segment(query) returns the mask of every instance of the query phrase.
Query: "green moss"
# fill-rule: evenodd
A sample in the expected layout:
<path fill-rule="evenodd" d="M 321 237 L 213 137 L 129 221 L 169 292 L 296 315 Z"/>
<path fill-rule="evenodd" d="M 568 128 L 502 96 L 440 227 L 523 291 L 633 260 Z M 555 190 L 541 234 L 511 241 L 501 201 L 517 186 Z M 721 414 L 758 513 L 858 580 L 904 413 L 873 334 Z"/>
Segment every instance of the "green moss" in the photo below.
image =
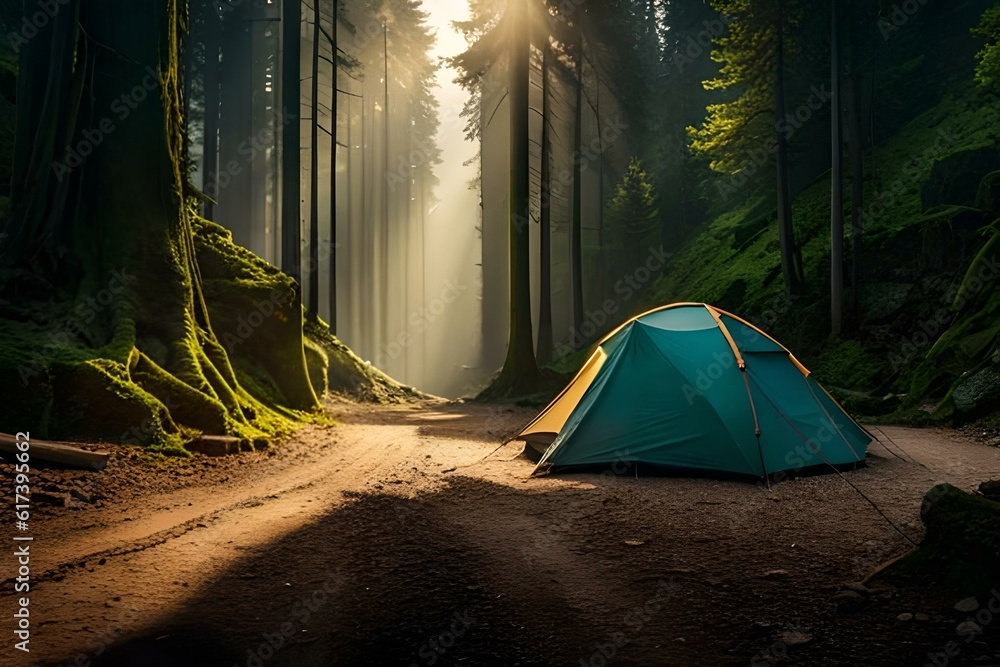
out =
<path fill-rule="evenodd" d="M 927 491 L 920 515 L 926 527 L 925 537 L 917 550 L 885 572 L 884 578 L 923 586 L 929 584 L 963 595 L 980 593 L 995 586 L 995 574 L 1000 564 L 1000 504 L 979 495 L 966 493 L 948 484 L 940 484 Z"/>
<path fill-rule="evenodd" d="M 325 349 L 316 342 L 307 336 L 304 340 L 304 348 L 307 366 L 309 372 L 310 382 L 319 396 L 325 393 L 329 385 L 329 358 Z"/>
<path fill-rule="evenodd" d="M 885 383 L 885 377 L 891 373 L 890 364 L 884 356 L 877 355 L 857 340 L 833 341 L 828 347 L 824 348 L 811 364 L 810 368 L 818 377 L 822 377 L 825 383 L 838 387 L 850 387 L 868 389 L 874 389 Z"/>
<path fill-rule="evenodd" d="M 426 395 L 410 387 L 401 385 L 355 354 L 331 332 L 328 325 L 320 319 L 306 321 L 305 332 L 308 340 L 319 349 L 314 351 L 310 346 L 306 348 L 307 357 L 317 355 L 319 351 L 327 357 L 327 388 L 331 391 L 358 400 L 380 403 L 396 403 L 419 398 L 427 398 Z"/>
<path fill-rule="evenodd" d="M 169 408 L 170 414 L 178 421 L 188 426 L 208 434 L 223 434 L 227 432 L 227 408 L 217 400 L 181 381 L 158 366 L 144 354 L 136 350 L 130 371 L 131 379 Z"/>
<path fill-rule="evenodd" d="M 196 239 L 199 261 L 205 263 L 214 290 L 206 289 L 212 323 L 228 324 L 227 316 L 252 312 L 258 299 L 269 300 L 277 289 L 284 289 L 265 340 L 230 353 L 212 337 L 201 334 L 193 324 L 183 328 L 183 335 L 171 341 L 148 335 L 136 341 L 132 319 L 122 319 L 110 341 L 100 347 L 89 343 L 101 340 L 99 328 L 82 323 L 71 301 L 16 306 L 1 303 L 12 317 L 0 319 L 0 401 L 17 409 L 0 411 L 0 430 L 32 430 L 42 437 L 65 439 L 93 439 L 140 444 L 155 452 L 183 453 L 183 443 L 201 433 L 230 434 L 260 444 L 288 434 L 300 423 L 323 418 L 315 412 L 301 410 L 287 397 L 296 380 L 287 359 L 260 359 L 280 350 L 303 356 L 300 310 L 290 291 L 293 283 L 287 276 L 233 243 L 229 234 L 214 224 L 202 222 L 196 228 L 206 239 Z M 300 383 L 316 403 L 303 362 Z"/>
<path fill-rule="evenodd" d="M 150 447 L 162 452 L 182 453 L 184 436 L 165 405 L 154 396 L 130 380 L 127 366 L 105 359 L 93 359 L 77 364 L 51 367 L 53 405 L 59 408 L 52 412 L 52 431 L 58 434 L 69 434 L 75 439 L 121 442 Z"/>

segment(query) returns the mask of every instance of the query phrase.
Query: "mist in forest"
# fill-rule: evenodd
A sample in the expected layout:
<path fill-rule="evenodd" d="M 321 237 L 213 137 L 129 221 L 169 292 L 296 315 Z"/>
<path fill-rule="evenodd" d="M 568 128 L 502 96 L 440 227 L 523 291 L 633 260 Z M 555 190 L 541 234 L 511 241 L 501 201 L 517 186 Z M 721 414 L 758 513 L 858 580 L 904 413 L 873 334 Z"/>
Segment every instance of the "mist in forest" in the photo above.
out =
<path fill-rule="evenodd" d="M 934 106 L 934 95 L 917 95 L 909 77 L 933 82 L 936 95 L 958 80 L 989 85 L 989 58 L 971 41 L 932 29 L 937 11 L 954 23 L 956 35 L 991 35 L 985 0 L 965 0 L 950 10 L 929 10 L 903 30 L 876 7 L 849 5 L 833 14 L 806 0 L 737 4 L 691 1 L 582 3 L 427 0 L 343 0 L 334 3 L 232 0 L 192 4 L 185 84 L 193 181 L 205 194 L 201 214 L 231 230 L 234 240 L 298 280 L 308 318 L 321 318 L 359 357 L 403 383 L 449 398 L 477 394 L 504 368 L 528 394 L 545 368 L 565 373 L 578 367 L 580 353 L 629 316 L 667 300 L 699 298 L 742 311 L 798 296 L 830 298 L 831 333 L 859 327 L 864 284 L 863 226 L 866 201 L 882 184 L 880 145 Z M 728 283 L 714 270 L 694 285 L 685 278 L 751 243 L 763 245 L 755 257 L 780 260 L 776 267 L 743 269 Z M 829 174 L 833 184 L 831 221 L 796 211 L 792 204 Z M 718 220 L 724 238 L 732 214 L 738 243 L 693 260 L 697 235 Z M 920 75 L 904 73 L 922 52 L 951 53 L 960 42 L 959 70 L 947 70 L 939 56 L 922 61 Z M 830 259 L 818 248 L 826 223 L 832 224 Z M 849 258 L 839 237 L 848 216 Z M 745 43 L 726 41 L 733 24 Z M 664 272 L 668 260 L 681 269 Z"/>
<path fill-rule="evenodd" d="M 479 193 L 474 180 L 477 174 L 475 162 L 477 147 L 465 139 L 462 112 L 468 96 L 454 80 L 458 73 L 444 62 L 437 74 L 433 93 L 439 102 L 440 126 L 436 141 L 441 153 L 441 163 L 434 168 L 439 183 L 435 191 L 436 201 L 427 216 L 425 280 L 430 288 L 423 303 L 427 324 L 421 353 L 425 355 L 424 375 L 412 381 L 427 391 L 448 396 L 464 395 L 477 391 L 495 369 L 482 364 L 482 339 L 479 327 L 468 324 L 481 322 L 481 297 L 482 285 Z M 445 0 L 424 0 L 423 7 L 429 14 L 428 23 L 436 29 L 435 57 L 453 57 L 468 46 L 459 32 L 452 27 L 452 21 L 464 20 L 468 5 Z M 453 304 L 444 302 L 454 296 Z"/>
<path fill-rule="evenodd" d="M 282 32 L 283 9 L 275 2 L 253 2 L 208 3 L 192 14 L 188 80 L 192 181 L 208 196 L 202 214 L 230 229 L 236 242 L 290 273 L 289 258 L 297 265 L 306 310 L 319 316 L 360 357 L 397 380 L 435 394 L 457 396 L 476 392 L 496 369 L 484 367 L 481 358 L 480 321 L 481 283 L 478 189 L 474 144 L 466 140 L 462 113 L 467 95 L 454 81 L 457 73 L 444 62 L 468 46 L 453 24 L 468 9 L 446 1 L 340 2 L 336 21 L 333 3 L 318 3 L 318 14 L 308 2 L 297 6 L 299 31 L 294 40 Z M 286 197 L 298 190 L 299 256 L 289 255 L 281 223 Z M 300 84 L 296 118 L 294 91 L 282 89 L 284 56 L 297 52 Z M 287 161 L 288 135 L 298 127 L 298 167 Z M 286 173 L 298 172 L 298 187 L 288 188 Z"/>

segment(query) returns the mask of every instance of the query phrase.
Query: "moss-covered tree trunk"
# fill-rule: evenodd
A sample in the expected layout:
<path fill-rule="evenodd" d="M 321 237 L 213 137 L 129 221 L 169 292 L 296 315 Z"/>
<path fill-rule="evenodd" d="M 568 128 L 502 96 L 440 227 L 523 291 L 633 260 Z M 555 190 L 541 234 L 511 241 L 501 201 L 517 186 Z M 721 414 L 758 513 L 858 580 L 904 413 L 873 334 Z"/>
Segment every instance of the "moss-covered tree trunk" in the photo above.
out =
<path fill-rule="evenodd" d="M 15 212 L 5 230 L 12 242 L 3 246 L 0 291 L 8 304 L 0 337 L 7 354 L 0 361 L 0 376 L 19 379 L 3 390 L 26 410 L 17 417 L 50 436 L 119 439 L 157 445 L 179 445 L 195 431 L 234 434 L 254 441 L 285 429 L 295 410 L 311 410 L 319 405 L 304 363 L 301 305 L 292 281 L 232 244 L 228 234 L 194 218 L 186 190 L 186 140 L 183 115 L 180 44 L 186 17 L 179 0 L 77 0 L 63 10 L 44 32 L 48 45 L 33 46 L 22 54 L 23 85 L 47 88 L 25 96 L 19 114 L 20 161 L 32 164 L 36 175 L 18 188 Z M 73 206 L 39 206 L 61 191 Z M 51 94 L 69 97 L 55 109 L 48 109 Z M 29 402 L 19 396 L 18 385 L 37 392 Z M 50 74 L 43 84 L 32 80 L 39 70 Z M 211 231 L 196 242 L 195 227 Z M 48 112 L 38 114 L 39 98 Z"/>

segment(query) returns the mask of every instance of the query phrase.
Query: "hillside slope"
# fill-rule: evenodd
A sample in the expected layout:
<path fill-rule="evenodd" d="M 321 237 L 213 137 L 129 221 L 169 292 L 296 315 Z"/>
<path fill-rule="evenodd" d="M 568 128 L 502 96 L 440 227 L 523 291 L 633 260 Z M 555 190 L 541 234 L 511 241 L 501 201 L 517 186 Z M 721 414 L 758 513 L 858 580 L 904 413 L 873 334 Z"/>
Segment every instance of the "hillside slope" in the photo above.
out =
<path fill-rule="evenodd" d="M 910 417 L 935 411 L 938 417 L 951 416 L 954 405 L 950 391 L 961 373 L 987 363 L 996 347 L 996 318 L 983 315 L 997 310 L 995 282 L 998 266 L 985 253 L 973 273 L 983 273 L 960 294 L 961 284 L 976 255 L 986 250 L 997 211 L 1000 158 L 1000 106 L 986 94 L 971 89 L 962 95 L 947 98 L 865 155 L 864 234 L 858 295 L 859 316 L 852 309 L 853 290 L 847 290 L 848 310 L 853 318 L 848 335 L 839 340 L 829 338 L 830 182 L 828 174 L 797 195 L 794 204 L 795 234 L 802 251 L 808 282 L 807 294 L 790 301 L 784 294 L 774 205 L 771 197 L 751 197 L 742 206 L 716 218 L 680 250 L 644 297 L 647 307 L 677 301 L 706 301 L 743 315 L 773 333 L 801 356 L 820 378 L 862 413 L 885 413 L 902 408 Z M 964 414 L 977 417 L 997 410 L 998 404 L 988 389 L 958 403 Z M 906 394 L 904 400 L 867 400 L 867 396 L 880 396 Z M 845 243 L 849 283 L 852 256 L 849 238 Z M 943 373 L 936 363 L 947 358 L 950 367 Z M 927 353 L 951 329 L 931 357 Z"/>

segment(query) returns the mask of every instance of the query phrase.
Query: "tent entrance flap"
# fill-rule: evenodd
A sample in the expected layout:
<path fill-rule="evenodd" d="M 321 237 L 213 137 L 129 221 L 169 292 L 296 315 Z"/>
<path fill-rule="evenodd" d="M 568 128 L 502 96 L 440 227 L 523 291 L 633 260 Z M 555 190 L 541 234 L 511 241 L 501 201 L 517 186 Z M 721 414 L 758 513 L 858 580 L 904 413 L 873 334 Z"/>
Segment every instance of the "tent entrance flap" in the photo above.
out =
<path fill-rule="evenodd" d="M 532 422 L 518 435 L 531 444 L 550 444 L 562 428 L 604 364 L 608 356 L 602 347 L 599 347 L 567 388 Z"/>

